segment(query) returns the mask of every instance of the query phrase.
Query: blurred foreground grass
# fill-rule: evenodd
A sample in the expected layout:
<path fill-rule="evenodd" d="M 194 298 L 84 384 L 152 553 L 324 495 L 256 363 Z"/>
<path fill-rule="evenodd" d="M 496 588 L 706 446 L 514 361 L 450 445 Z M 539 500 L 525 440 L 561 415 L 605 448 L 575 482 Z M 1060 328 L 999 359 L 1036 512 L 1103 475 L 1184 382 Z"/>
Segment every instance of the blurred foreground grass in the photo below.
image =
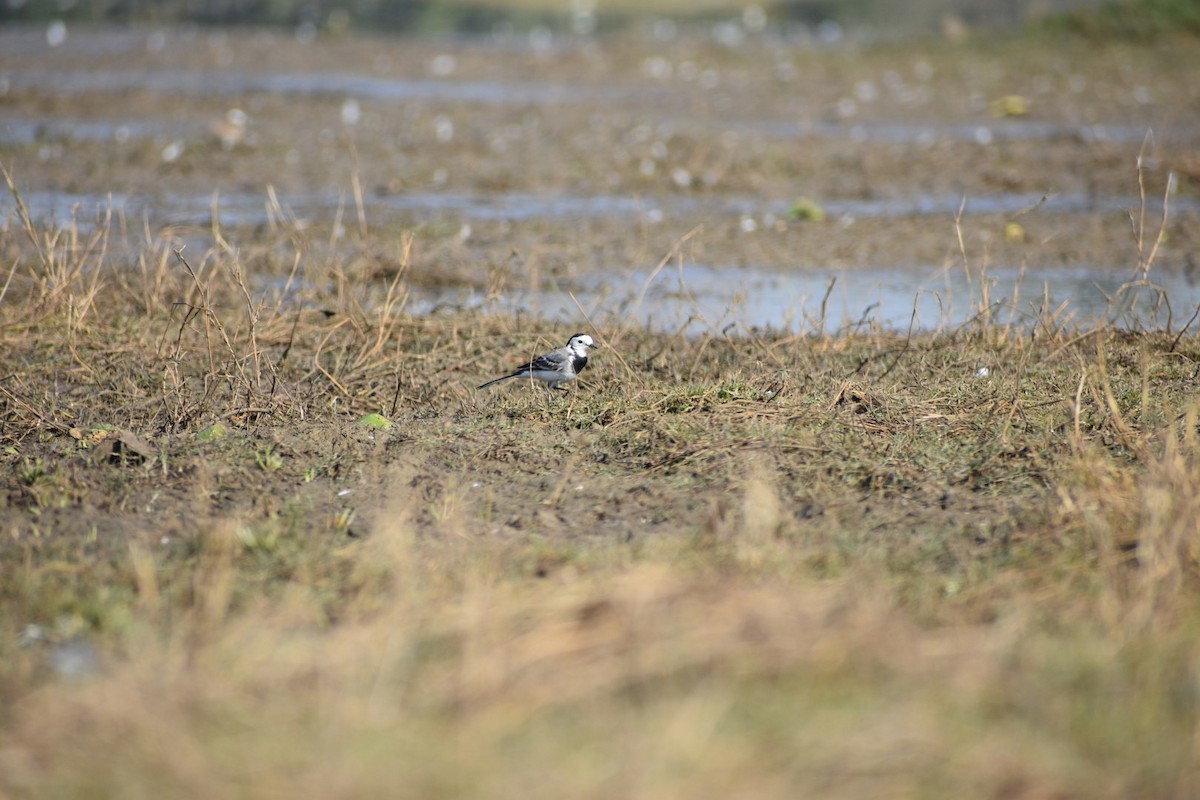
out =
<path fill-rule="evenodd" d="M 1049 311 L 1029 330 L 978 321 L 953 332 L 910 337 L 878 331 L 804 335 L 745 331 L 688 338 L 614 324 L 593 331 L 604 346 L 580 386 L 555 396 L 515 384 L 485 395 L 471 388 L 522 353 L 556 345 L 568 331 L 479 311 L 408 314 L 407 273 L 420 241 L 358 242 L 321 256 L 312 234 L 279 223 L 239 250 L 214 229 L 208 251 L 190 256 L 164 241 L 128 246 L 110 226 L 49 228 L 19 219 L 0 232 L 4 280 L 0 296 L 0 448 L 0 796 L 13 797 L 1018 797 L 1189 797 L 1200 791 L 1200 616 L 1197 605 L 1200 508 L 1196 394 L 1200 339 L 1194 333 L 1061 328 Z M 364 413 L 388 416 L 392 429 L 357 424 Z"/>

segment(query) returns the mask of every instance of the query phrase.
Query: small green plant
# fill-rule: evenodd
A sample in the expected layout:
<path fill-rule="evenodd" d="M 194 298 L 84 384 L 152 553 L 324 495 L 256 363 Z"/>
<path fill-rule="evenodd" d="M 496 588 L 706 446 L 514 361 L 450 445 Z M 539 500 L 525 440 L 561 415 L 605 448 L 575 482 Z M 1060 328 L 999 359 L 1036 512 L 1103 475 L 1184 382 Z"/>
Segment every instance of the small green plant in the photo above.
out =
<path fill-rule="evenodd" d="M 372 412 L 361 416 L 358 420 L 358 424 L 368 428 L 379 430 L 387 430 L 393 427 L 393 422 L 389 419 L 381 414 Z"/>
<path fill-rule="evenodd" d="M 255 453 L 255 460 L 261 470 L 268 473 L 278 471 L 284 464 L 283 456 L 276 452 L 273 446 L 269 445 L 259 449 Z"/>
<path fill-rule="evenodd" d="M 40 457 L 22 457 L 16 468 L 16 475 L 19 481 L 27 486 L 32 486 L 40 480 L 48 476 L 48 472 Z"/>
<path fill-rule="evenodd" d="M 826 218 L 826 213 L 824 209 L 816 200 L 806 197 L 801 197 L 793 200 L 788 210 L 788 215 L 792 220 L 802 221 L 823 222 Z"/>
<path fill-rule="evenodd" d="M 228 433 L 228 427 L 223 423 L 219 421 L 200 430 L 195 436 L 202 441 L 214 441 L 225 437 Z"/>

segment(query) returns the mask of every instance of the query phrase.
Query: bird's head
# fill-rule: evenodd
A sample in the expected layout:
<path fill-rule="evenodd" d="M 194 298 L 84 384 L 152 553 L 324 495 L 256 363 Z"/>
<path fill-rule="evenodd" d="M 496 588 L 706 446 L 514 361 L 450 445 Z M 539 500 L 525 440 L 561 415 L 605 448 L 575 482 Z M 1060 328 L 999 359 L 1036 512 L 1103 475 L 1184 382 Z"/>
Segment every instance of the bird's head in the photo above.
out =
<path fill-rule="evenodd" d="M 567 344 L 568 348 L 574 351 L 582 354 L 586 354 L 588 350 L 596 346 L 592 337 L 585 333 L 577 333 L 570 338 Z"/>

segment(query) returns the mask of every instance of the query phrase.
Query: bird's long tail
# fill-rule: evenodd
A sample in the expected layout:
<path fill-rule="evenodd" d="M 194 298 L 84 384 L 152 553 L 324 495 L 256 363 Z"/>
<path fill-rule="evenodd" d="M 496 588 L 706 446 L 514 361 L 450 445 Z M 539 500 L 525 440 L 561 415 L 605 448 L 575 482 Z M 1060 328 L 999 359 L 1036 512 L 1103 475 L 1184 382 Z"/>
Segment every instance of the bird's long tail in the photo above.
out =
<path fill-rule="evenodd" d="M 482 389 L 494 384 L 516 377 L 521 374 L 519 371 L 489 381 L 482 384 L 477 387 L 478 389 Z"/>

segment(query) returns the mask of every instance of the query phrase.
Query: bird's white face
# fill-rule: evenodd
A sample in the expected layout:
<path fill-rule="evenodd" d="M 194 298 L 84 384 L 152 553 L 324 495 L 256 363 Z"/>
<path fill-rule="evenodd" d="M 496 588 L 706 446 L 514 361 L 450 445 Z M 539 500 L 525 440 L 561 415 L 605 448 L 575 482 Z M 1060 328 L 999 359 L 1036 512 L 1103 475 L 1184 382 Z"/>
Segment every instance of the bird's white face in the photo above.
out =
<path fill-rule="evenodd" d="M 594 348 L 595 344 L 591 336 L 587 334 L 577 334 L 572 336 L 568 343 L 568 347 L 580 353 L 586 353 L 587 349 Z"/>

